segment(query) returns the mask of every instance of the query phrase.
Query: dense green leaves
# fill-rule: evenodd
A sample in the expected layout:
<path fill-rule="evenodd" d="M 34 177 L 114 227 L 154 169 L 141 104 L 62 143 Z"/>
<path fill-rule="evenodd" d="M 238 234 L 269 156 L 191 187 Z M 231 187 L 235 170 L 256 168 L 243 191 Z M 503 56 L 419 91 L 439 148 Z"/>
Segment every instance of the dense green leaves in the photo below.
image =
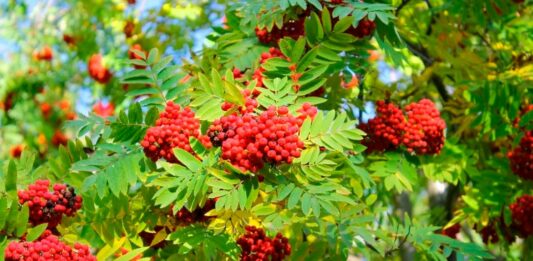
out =
<path fill-rule="evenodd" d="M 399 192 L 406 190 L 411 192 L 416 184 L 417 180 L 416 168 L 402 155 L 394 153 L 386 154 L 386 159 L 382 161 L 375 161 L 369 166 L 369 170 L 373 172 L 372 176 L 379 177 L 382 181 L 384 185 L 386 190 L 390 190 L 394 189 Z"/>
<path fill-rule="evenodd" d="M 352 142 L 353 140 L 357 141 L 362 139 L 365 133 L 355 128 L 355 121 L 349 120 L 344 112 L 337 114 L 331 111 L 326 114 L 319 112 L 312 121 L 308 118 L 301 127 L 300 136 L 301 139 L 308 143 L 322 147 L 325 147 L 329 150 L 338 151 L 343 152 L 341 151 L 352 149 Z"/>
<path fill-rule="evenodd" d="M 168 235 L 168 239 L 181 246 L 175 256 L 187 254 L 195 249 L 202 248 L 207 251 L 204 251 L 206 259 L 215 259 L 221 252 L 231 258 L 236 258 L 239 251 L 238 246 L 232 241 L 230 236 L 226 234 L 216 234 L 211 231 L 199 226 L 190 226 L 178 230 Z"/>
<path fill-rule="evenodd" d="M 142 157 L 142 153 L 123 153 L 120 146 L 112 148 L 108 147 L 106 149 L 118 149 L 113 153 L 108 153 L 103 149 L 98 151 L 90 158 L 76 162 L 70 169 L 75 172 L 87 172 L 92 174 L 85 179 L 83 186 L 84 191 L 92 189 L 96 189 L 100 198 L 102 198 L 110 192 L 117 197 L 120 195 L 126 195 L 130 187 L 135 184 L 141 175 L 141 171 L 139 162 Z"/>
<path fill-rule="evenodd" d="M 140 103 L 133 103 L 129 108 L 127 112 L 123 111 L 120 112 L 119 117 L 117 117 L 116 121 L 112 122 L 110 126 L 112 130 L 111 135 L 114 141 L 119 142 L 138 143 L 143 137 L 146 131 L 150 126 L 154 125 L 159 113 L 157 107 L 152 107 L 144 116 L 141 107 Z"/>

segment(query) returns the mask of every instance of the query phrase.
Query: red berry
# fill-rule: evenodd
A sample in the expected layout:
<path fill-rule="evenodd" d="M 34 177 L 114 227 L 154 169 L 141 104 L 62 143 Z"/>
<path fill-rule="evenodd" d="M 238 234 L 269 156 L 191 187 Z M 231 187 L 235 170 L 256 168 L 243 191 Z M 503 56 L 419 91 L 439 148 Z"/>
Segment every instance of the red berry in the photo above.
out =
<path fill-rule="evenodd" d="M 23 150 L 24 149 L 24 145 L 20 144 L 15 146 L 14 146 L 10 148 L 10 155 L 14 158 L 20 158 Z"/>
<path fill-rule="evenodd" d="M 76 38 L 74 36 L 67 34 L 63 34 L 63 41 L 67 44 L 71 46 L 76 44 Z"/>
<path fill-rule="evenodd" d="M 213 145 L 222 147 L 222 158 L 229 161 L 235 166 L 244 171 L 248 171 L 257 172 L 263 167 L 265 162 L 275 164 L 290 163 L 294 157 L 299 157 L 300 151 L 303 147 L 303 143 L 298 139 L 298 135 L 301 121 L 291 115 L 286 107 L 272 107 L 258 115 L 253 113 L 253 109 L 258 105 L 254 99 L 247 98 L 247 103 L 251 103 L 249 109 L 241 109 L 239 114 L 235 113 L 231 115 L 223 117 L 213 122 L 209 129 L 208 134 Z M 293 150 L 295 153 L 288 153 Z M 309 107 L 310 110 L 315 107 Z"/>
<path fill-rule="evenodd" d="M 48 223 L 48 228 L 54 228 L 59 224 L 63 216 L 63 214 L 69 216 L 73 216 L 77 210 L 81 208 L 82 201 L 81 197 L 76 195 L 73 188 L 67 185 L 61 184 L 57 184 L 53 186 L 53 191 L 49 191 L 50 182 L 47 180 L 37 180 L 35 183 L 28 186 L 28 190 L 22 190 L 18 191 L 19 203 L 22 204 L 27 203 L 30 209 L 30 222 L 34 225 L 45 223 Z"/>
<path fill-rule="evenodd" d="M 406 106 L 407 122 L 405 126 L 405 132 L 402 139 L 403 144 L 406 146 L 409 152 L 414 152 L 418 154 L 439 154 L 445 143 L 444 131 L 446 124 L 440 116 L 440 113 L 433 102 L 427 99 L 423 99 L 416 103 L 412 103 Z"/>
<path fill-rule="evenodd" d="M 441 234 L 447 236 L 451 238 L 457 239 L 457 234 L 460 232 L 461 226 L 459 223 L 457 223 L 452 226 L 445 229 L 443 228 L 441 232 Z"/>
<path fill-rule="evenodd" d="M 54 146 L 58 147 L 61 145 L 66 145 L 68 142 L 68 138 L 64 133 L 57 129 L 52 137 L 51 141 Z"/>
<path fill-rule="evenodd" d="M 511 224 L 518 229 L 520 234 L 525 238 L 529 236 L 533 235 L 533 224 L 532 220 L 533 214 L 533 196 L 529 195 L 523 195 L 510 205 L 511 214 L 513 223 Z"/>
<path fill-rule="evenodd" d="M 358 127 L 367 133 L 367 135 L 362 144 L 368 147 L 367 151 L 371 153 L 375 151 L 382 152 L 396 149 L 401 145 L 402 135 L 406 126 L 406 121 L 401 110 L 393 104 L 382 101 L 376 102 L 377 108 L 377 115 L 374 119 L 369 120 L 367 124 L 362 124 Z"/>
<path fill-rule="evenodd" d="M 5 260 L 8 261 L 31 260 L 43 260 L 47 261 L 58 260 L 89 261 L 96 261 L 96 257 L 91 254 L 88 246 L 77 243 L 72 247 L 62 242 L 47 229 L 38 240 L 32 242 L 20 241 L 13 241 L 9 243 L 5 250 Z"/>
<path fill-rule="evenodd" d="M 40 61 L 51 61 L 53 57 L 53 53 L 52 49 L 48 46 L 44 46 L 41 50 L 37 51 L 35 51 L 33 55 L 35 59 L 39 60 Z"/>
<path fill-rule="evenodd" d="M 134 44 L 128 51 L 129 58 L 132 60 L 139 59 L 143 60 L 142 59 L 142 57 L 132 51 L 134 50 L 144 52 L 146 55 L 146 52 L 142 47 L 140 44 Z M 144 69 L 145 67 L 146 66 L 138 65 L 134 65 L 134 68 L 139 69 Z"/>
<path fill-rule="evenodd" d="M 279 57 L 285 59 L 287 59 L 279 49 L 272 47 L 271 46 L 268 53 L 262 53 L 260 59 L 260 65 L 265 63 L 268 60 L 272 58 Z M 252 79 L 257 81 L 257 86 L 260 87 L 264 87 L 263 80 L 263 72 L 266 70 L 261 66 L 255 70 L 252 76 Z M 252 93 L 256 95 L 260 93 Z M 254 92 L 256 91 L 255 89 Z"/>
<path fill-rule="evenodd" d="M 107 102 L 109 103 L 103 103 L 102 101 L 98 101 L 93 107 L 93 111 L 95 114 L 105 118 L 111 116 L 113 116 L 114 112 L 114 108 L 115 110 L 113 103 Z"/>
<path fill-rule="evenodd" d="M 189 142 L 190 136 L 199 139 L 205 147 L 210 148 L 211 144 L 208 138 L 201 136 L 199 131 L 200 125 L 199 120 L 195 118 L 194 112 L 187 107 L 181 110 L 180 106 L 172 102 L 168 102 L 164 111 L 160 113 L 159 119 L 156 122 L 156 126 L 149 128 L 141 144 L 144 149 L 145 155 L 154 162 L 161 158 L 165 158 L 168 162 L 175 163 L 179 163 L 173 152 L 173 148 L 180 148 L 192 153 L 193 151 Z"/>
<path fill-rule="evenodd" d="M 375 22 L 370 20 L 366 17 L 359 21 L 359 22 L 357 27 L 350 27 L 346 32 L 355 36 L 359 38 L 363 38 L 371 35 L 374 31 L 376 27 L 376 26 Z"/>
<path fill-rule="evenodd" d="M 241 260 L 266 260 L 279 261 L 290 255 L 291 251 L 291 247 L 287 238 L 283 237 L 279 232 L 274 238 L 267 237 L 264 230 L 251 226 L 246 226 L 246 233 L 237 239 L 237 243 L 241 248 Z"/>
<path fill-rule="evenodd" d="M 515 149 L 508 153 L 508 157 L 510 161 L 512 172 L 524 179 L 529 180 L 533 180 L 533 131 L 529 131 L 521 138 L 519 146 L 515 148 Z"/>
<path fill-rule="evenodd" d="M 126 38 L 131 38 L 133 36 L 135 28 L 135 23 L 132 21 L 128 20 L 128 22 L 127 20 L 123 29 L 124 35 L 125 33 Z"/>
<path fill-rule="evenodd" d="M 112 73 L 105 67 L 104 66 L 102 62 L 103 58 L 101 54 L 95 54 L 90 57 L 88 64 L 88 68 L 89 74 L 93 79 L 102 84 L 104 84 L 108 83 L 112 76 Z"/>

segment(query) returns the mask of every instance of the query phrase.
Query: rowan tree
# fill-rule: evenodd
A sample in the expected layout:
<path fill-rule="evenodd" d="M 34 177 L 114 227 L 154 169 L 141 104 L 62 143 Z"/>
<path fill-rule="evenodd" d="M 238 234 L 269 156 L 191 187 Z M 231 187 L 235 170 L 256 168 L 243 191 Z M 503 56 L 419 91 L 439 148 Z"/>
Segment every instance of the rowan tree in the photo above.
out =
<path fill-rule="evenodd" d="M 94 1 L 10 1 L 0 5 L 0 156 L 0 260 L 345 260 L 349 258 L 423 260 L 533 259 L 533 146 L 531 1 L 493 0 L 460 1 L 354 0 L 143 1 L 108 0 Z"/>

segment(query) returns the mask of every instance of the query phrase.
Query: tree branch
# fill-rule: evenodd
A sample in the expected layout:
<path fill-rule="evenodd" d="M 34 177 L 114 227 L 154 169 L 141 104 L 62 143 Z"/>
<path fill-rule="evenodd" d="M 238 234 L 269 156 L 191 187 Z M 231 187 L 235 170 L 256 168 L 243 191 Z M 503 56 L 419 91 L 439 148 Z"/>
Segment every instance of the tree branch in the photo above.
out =
<path fill-rule="evenodd" d="M 405 39 L 404 40 L 407 47 L 412 53 L 421 59 L 426 67 L 430 67 L 434 63 L 434 59 L 430 57 L 426 49 L 421 46 L 417 46 Z M 445 102 L 449 100 L 450 96 L 447 91 L 444 82 L 441 77 L 434 73 L 430 76 L 430 79 L 435 86 L 441 97 Z"/>
<path fill-rule="evenodd" d="M 431 77 L 431 79 L 432 83 L 436 86 L 437 90 L 442 98 L 445 102 L 449 100 L 449 95 L 446 89 L 446 87 L 441 77 L 440 78 L 437 74 L 433 73 Z"/>

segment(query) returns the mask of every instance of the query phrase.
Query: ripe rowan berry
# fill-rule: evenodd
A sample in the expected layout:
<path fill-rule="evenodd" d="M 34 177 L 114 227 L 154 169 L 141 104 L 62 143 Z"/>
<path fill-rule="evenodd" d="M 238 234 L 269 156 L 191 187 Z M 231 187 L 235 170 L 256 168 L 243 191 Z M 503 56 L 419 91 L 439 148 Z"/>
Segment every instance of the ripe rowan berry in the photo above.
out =
<path fill-rule="evenodd" d="M 446 127 L 444 120 L 440 117 L 440 113 L 433 102 L 427 99 L 423 99 L 418 102 L 407 105 L 405 109 L 406 110 L 407 122 L 405 125 L 405 130 L 402 141 L 409 152 L 414 152 L 418 154 L 439 154 L 445 143 L 444 131 Z"/>
<path fill-rule="evenodd" d="M 187 226 L 194 223 L 202 222 L 206 222 L 213 217 L 204 215 L 208 212 L 215 208 L 216 199 L 208 199 L 205 203 L 203 207 L 199 207 L 191 212 L 191 211 L 184 207 L 179 210 L 174 217 L 178 225 Z"/>
<path fill-rule="evenodd" d="M 363 38 L 372 35 L 376 27 L 376 26 L 375 22 L 370 20 L 366 17 L 359 21 L 357 27 L 350 27 L 346 32 L 355 36 L 359 38 Z"/>
<path fill-rule="evenodd" d="M 524 179 L 529 180 L 533 180 L 533 131 L 527 131 L 521 139 L 518 147 L 517 147 L 511 151 L 507 155 L 509 159 L 511 164 L 511 168 L 514 173 Z"/>
<path fill-rule="evenodd" d="M 52 49 L 48 46 L 44 46 L 41 50 L 33 52 L 35 53 L 33 54 L 35 59 L 41 61 L 51 61 L 53 57 L 53 53 Z"/>
<path fill-rule="evenodd" d="M 40 105 L 40 109 L 42 114 L 45 119 L 47 119 L 51 116 L 53 107 L 49 104 L 50 103 L 44 102 Z"/>
<path fill-rule="evenodd" d="M 126 20 L 123 30 L 124 34 L 126 38 L 131 38 L 133 36 L 135 28 L 135 23 L 133 21 L 129 20 L 127 22 Z"/>
<path fill-rule="evenodd" d="M 59 240 L 59 239 L 48 230 L 46 230 L 37 241 L 29 242 L 23 240 L 19 241 L 13 241 L 9 243 L 5 250 L 5 260 L 8 261 L 31 260 L 56 261 L 56 260 L 63 261 L 96 261 L 96 257 L 92 255 L 88 246 L 77 243 L 72 247 Z"/>
<path fill-rule="evenodd" d="M 129 58 L 132 60 L 137 60 L 135 59 L 142 60 L 142 57 L 134 52 L 133 50 L 144 52 L 146 55 L 146 52 L 142 47 L 140 44 L 134 44 L 128 51 Z M 134 64 L 134 68 L 138 69 L 142 69 L 146 68 L 146 66 Z"/>
<path fill-rule="evenodd" d="M 280 50 L 276 48 L 272 47 L 271 47 L 268 52 L 262 53 L 260 57 L 260 66 L 254 72 L 252 76 L 252 79 L 257 81 L 257 87 L 264 87 L 263 79 L 264 77 L 263 72 L 265 72 L 265 70 L 261 65 L 263 64 L 268 60 L 275 57 L 286 58 Z M 257 96 L 260 92 L 259 90 L 255 89 L 253 94 Z"/>
<path fill-rule="evenodd" d="M 10 148 L 10 155 L 14 158 L 20 158 L 23 150 L 24 149 L 24 145 L 20 144 L 18 145 L 16 145 Z"/>
<path fill-rule="evenodd" d="M 66 145 L 68 142 L 68 138 L 62 131 L 58 130 L 56 130 L 53 135 L 51 141 L 54 146 L 58 147 L 61 145 Z"/>
<path fill-rule="evenodd" d="M 153 161 L 163 158 L 172 163 L 179 163 L 173 152 L 173 148 L 180 148 L 191 153 L 193 152 L 189 140 L 192 137 L 199 139 L 206 148 L 212 147 L 207 137 L 202 137 L 199 132 L 200 124 L 199 120 L 195 118 L 194 112 L 188 107 L 182 109 L 179 105 L 169 101 L 164 111 L 160 113 L 159 117 L 156 121 L 156 125 L 148 129 L 146 134 L 141 144 L 144 149 L 145 155 Z"/>
<path fill-rule="evenodd" d="M 102 101 L 98 101 L 93 107 L 93 111 L 95 114 L 105 118 L 108 117 L 113 116 L 115 108 L 113 104 L 114 103 L 107 102 L 109 103 L 103 103 Z"/>
<path fill-rule="evenodd" d="M 30 222 L 34 225 L 45 223 L 48 223 L 48 228 L 54 228 L 61 222 L 63 215 L 69 216 L 73 216 L 77 210 L 81 209 L 82 203 L 82 198 L 76 195 L 73 187 L 63 184 L 55 184 L 53 187 L 53 191 L 49 191 L 50 181 L 48 180 L 37 180 L 34 184 L 30 184 L 27 190 L 22 190 L 18 191 L 19 204 L 27 204 L 30 210 Z"/>
<path fill-rule="evenodd" d="M 457 239 L 457 235 L 460 231 L 461 229 L 461 225 L 458 223 L 457 223 L 452 226 L 445 229 L 443 228 L 441 232 L 441 234 L 447 236 L 451 238 Z"/>
<path fill-rule="evenodd" d="M 521 236 L 525 238 L 529 236 L 533 235 L 533 222 L 530 221 L 533 216 L 533 196 L 529 195 L 524 195 L 520 197 L 514 202 L 510 206 L 511 213 L 512 219 L 512 226 L 516 228 L 519 232 Z"/>
<path fill-rule="evenodd" d="M 63 34 L 63 40 L 67 45 L 72 46 L 76 44 L 76 38 L 74 36 L 67 34 Z"/>
<path fill-rule="evenodd" d="M 112 77 L 112 73 L 103 65 L 103 58 L 101 54 L 95 54 L 90 57 L 88 64 L 88 70 L 89 74 L 93 79 L 102 84 L 107 84 Z"/>
<path fill-rule="evenodd" d="M 278 261 L 282 260 L 291 254 L 291 246 L 287 238 L 278 233 L 274 238 L 271 238 L 266 235 L 264 230 L 251 226 L 246 226 L 246 233 L 237 239 L 237 243 L 241 249 L 241 256 L 240 260 L 245 261 L 267 260 Z"/>
<path fill-rule="evenodd" d="M 289 114 L 287 107 L 277 107 L 272 106 L 258 115 L 252 114 L 253 110 L 248 109 L 240 110 L 241 115 L 234 114 L 215 120 L 209 129 L 208 134 L 213 145 L 222 147 L 222 158 L 227 160 L 243 171 L 257 172 L 263 167 L 265 162 L 274 164 L 291 163 L 293 159 L 299 157 L 304 145 L 298 138 L 299 128 L 304 120 Z M 309 107 L 309 114 L 313 115 L 313 110 Z M 251 98 L 250 101 L 256 101 Z"/>
<path fill-rule="evenodd" d="M 406 121 L 401 110 L 393 104 L 385 101 L 376 101 L 377 109 L 377 116 L 366 123 L 360 124 L 359 128 L 367 133 L 367 135 L 361 144 L 367 146 L 367 150 L 369 153 L 376 151 L 380 152 L 397 149 L 401 145 L 403 132 L 405 131 L 406 125 Z"/>

